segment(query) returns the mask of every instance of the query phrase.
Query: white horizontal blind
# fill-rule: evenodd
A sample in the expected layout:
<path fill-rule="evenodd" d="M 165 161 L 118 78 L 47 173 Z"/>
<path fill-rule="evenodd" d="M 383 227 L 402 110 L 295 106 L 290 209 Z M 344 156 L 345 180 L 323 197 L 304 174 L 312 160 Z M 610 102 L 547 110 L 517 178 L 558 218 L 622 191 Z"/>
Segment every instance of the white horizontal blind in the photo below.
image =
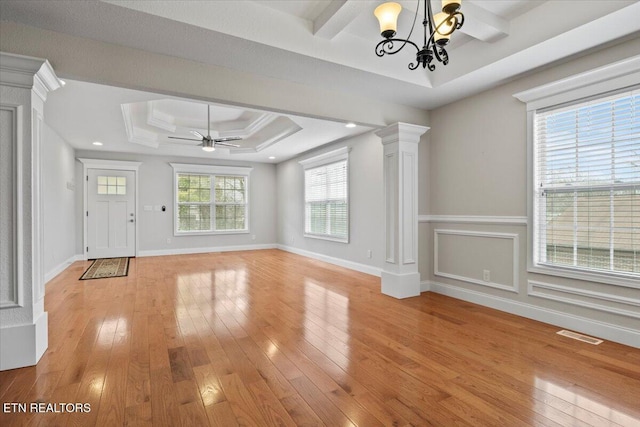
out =
<path fill-rule="evenodd" d="M 534 203 L 535 263 L 591 271 L 610 272 L 640 277 L 640 91 L 636 89 L 583 102 L 535 113 L 534 127 L 535 173 L 534 182 Z"/>
<path fill-rule="evenodd" d="M 305 234 L 314 235 L 344 240 L 348 240 L 348 174 L 347 159 L 318 167 L 305 170 Z"/>

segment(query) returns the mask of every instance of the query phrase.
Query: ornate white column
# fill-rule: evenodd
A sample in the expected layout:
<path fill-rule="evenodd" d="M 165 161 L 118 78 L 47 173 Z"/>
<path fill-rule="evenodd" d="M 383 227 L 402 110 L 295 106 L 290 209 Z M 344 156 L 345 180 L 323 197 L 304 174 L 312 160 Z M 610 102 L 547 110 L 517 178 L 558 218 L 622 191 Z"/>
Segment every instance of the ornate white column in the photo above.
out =
<path fill-rule="evenodd" d="M 382 274 L 382 293 L 398 298 L 412 297 L 420 294 L 420 276 L 418 270 L 418 145 L 420 138 L 429 128 L 405 123 L 397 123 L 375 132 L 381 138 L 384 149 L 384 178 L 385 228 L 385 262 Z"/>
<path fill-rule="evenodd" d="M 48 347 L 48 318 L 44 309 L 43 230 L 41 159 L 43 111 L 47 93 L 58 88 L 61 84 L 47 60 L 10 54 L 0 53 L 0 310 L 0 370 L 35 365 Z"/>

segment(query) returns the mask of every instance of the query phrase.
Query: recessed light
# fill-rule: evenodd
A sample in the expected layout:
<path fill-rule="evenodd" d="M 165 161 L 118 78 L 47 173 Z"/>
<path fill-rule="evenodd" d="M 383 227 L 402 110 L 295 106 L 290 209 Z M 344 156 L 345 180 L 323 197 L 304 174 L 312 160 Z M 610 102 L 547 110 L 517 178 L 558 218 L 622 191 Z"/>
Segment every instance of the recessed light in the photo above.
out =
<path fill-rule="evenodd" d="M 348 122 L 345 126 L 345 127 L 350 128 L 355 128 L 356 126 L 356 124 L 351 122 L 349 124 Z"/>
<path fill-rule="evenodd" d="M 276 158 L 274 156 L 270 156 L 269 158 L 268 156 L 268 159 L 273 160 Z"/>
<path fill-rule="evenodd" d="M 96 146 L 102 146 L 103 144 L 103 143 L 98 141 L 94 141 L 92 144 Z"/>
<path fill-rule="evenodd" d="M 62 84 L 60 85 L 64 87 L 66 85 L 66 81 L 65 81 L 61 79 L 59 79 L 59 83 Z"/>

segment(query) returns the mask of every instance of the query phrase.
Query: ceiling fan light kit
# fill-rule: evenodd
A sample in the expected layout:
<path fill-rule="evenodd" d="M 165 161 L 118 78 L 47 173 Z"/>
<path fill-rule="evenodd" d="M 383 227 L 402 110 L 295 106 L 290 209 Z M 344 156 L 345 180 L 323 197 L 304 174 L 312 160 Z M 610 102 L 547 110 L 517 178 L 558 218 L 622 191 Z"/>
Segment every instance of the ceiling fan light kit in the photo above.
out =
<path fill-rule="evenodd" d="M 202 150 L 207 152 L 211 152 L 215 151 L 215 148 L 213 144 L 213 141 L 209 139 L 205 139 L 207 140 L 204 140 L 202 146 Z"/>
<path fill-rule="evenodd" d="M 379 5 L 373 13 L 379 21 L 381 34 L 384 39 L 377 44 L 375 49 L 377 56 L 392 55 L 398 53 L 408 44 L 416 48 L 416 62 L 410 62 L 407 68 L 414 70 L 421 66 L 431 71 L 435 70 L 435 66 L 432 62 L 434 58 L 444 65 L 448 65 L 448 54 L 445 48 L 449 41 L 451 35 L 456 29 L 460 29 L 464 22 L 464 15 L 460 12 L 461 0 L 442 0 L 442 12 L 433 15 L 430 0 L 423 0 L 424 5 L 423 30 L 423 44 L 422 48 L 410 40 L 417 18 L 420 5 L 420 0 L 417 5 L 412 26 L 406 39 L 395 38 L 397 27 L 397 20 L 403 6 L 395 2 L 390 2 Z"/>

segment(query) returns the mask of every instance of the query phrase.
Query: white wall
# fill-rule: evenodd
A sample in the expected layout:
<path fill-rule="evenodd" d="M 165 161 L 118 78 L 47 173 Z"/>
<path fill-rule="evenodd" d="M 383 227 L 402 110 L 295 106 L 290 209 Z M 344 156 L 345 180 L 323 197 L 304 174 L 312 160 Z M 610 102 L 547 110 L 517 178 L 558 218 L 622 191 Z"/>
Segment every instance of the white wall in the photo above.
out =
<path fill-rule="evenodd" d="M 75 160 L 74 149 L 51 128 L 45 124 L 43 128 L 43 156 L 45 160 L 42 165 L 43 187 L 44 240 L 44 261 L 45 281 L 49 280 L 59 273 L 75 259 L 76 251 L 76 213 L 75 209 L 77 185 L 75 174 Z M 80 180 L 80 191 L 82 189 Z"/>
<path fill-rule="evenodd" d="M 284 249 L 326 260 L 373 274 L 379 275 L 383 262 L 384 237 L 383 232 L 383 208 L 382 161 L 383 147 L 379 138 L 371 132 L 306 154 L 277 165 L 277 192 L 278 196 L 277 213 L 278 242 Z M 350 227 L 349 243 L 343 243 L 304 237 L 304 171 L 298 161 L 345 146 L 352 147 L 349 156 L 349 193 Z M 367 258 L 367 250 L 372 250 L 372 258 Z"/>
<path fill-rule="evenodd" d="M 207 162 L 197 158 L 178 158 L 92 151 L 76 151 L 76 158 L 84 158 L 137 161 L 142 162 L 139 169 L 137 222 L 139 239 L 139 256 L 179 253 L 205 252 L 225 247 L 248 247 L 274 245 L 276 241 L 275 219 L 276 205 L 275 195 L 276 181 L 276 167 L 271 164 L 221 161 Z M 253 168 L 250 177 L 250 232 L 246 234 L 187 236 L 173 236 L 173 169 L 170 165 L 171 162 L 181 163 L 249 166 Z M 157 206 L 166 206 L 166 212 L 144 211 L 144 205 Z M 76 161 L 76 180 L 82 184 L 82 164 Z M 81 237 L 83 224 L 80 219 L 76 231 Z M 77 208 L 81 218 L 83 206 L 81 199 Z M 78 253 L 82 253 L 82 239 L 79 239 Z"/>
<path fill-rule="evenodd" d="M 525 104 L 514 98 L 513 94 L 617 61 L 640 52 L 640 39 L 636 39 L 534 74 L 432 111 L 428 147 L 429 153 L 421 157 L 428 181 L 429 199 L 426 207 L 421 201 L 421 214 L 435 215 L 420 224 L 421 249 L 420 266 L 422 280 L 428 280 L 427 287 L 437 291 L 609 339 L 640 345 L 640 289 L 528 273 L 526 268 L 527 246 L 527 222 L 519 224 L 490 224 L 488 220 L 504 221 L 512 217 L 526 218 L 527 212 L 527 137 Z M 481 216 L 469 222 L 461 222 L 455 216 Z M 483 270 L 490 270 L 491 284 L 483 280 Z M 536 283 L 551 284 L 554 290 L 540 289 Z M 532 296 L 528 286 L 533 286 L 537 296 Z M 438 229 L 438 243 L 433 237 Z M 436 254 L 439 263 L 433 262 Z M 569 303 L 560 299 L 572 299 Z"/>

